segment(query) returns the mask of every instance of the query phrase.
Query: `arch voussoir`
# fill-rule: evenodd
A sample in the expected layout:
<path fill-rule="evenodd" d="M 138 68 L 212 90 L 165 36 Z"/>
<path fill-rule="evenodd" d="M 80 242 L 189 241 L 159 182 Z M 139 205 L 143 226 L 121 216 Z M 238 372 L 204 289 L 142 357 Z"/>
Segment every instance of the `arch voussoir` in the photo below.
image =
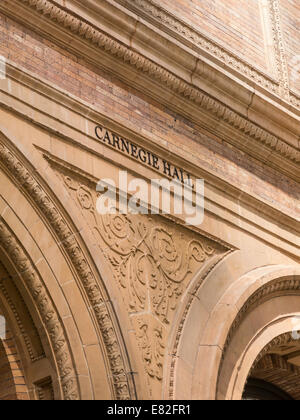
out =
<path fill-rule="evenodd" d="M 0 135 L 0 166 L 19 187 L 44 219 L 63 248 L 65 253 L 84 289 L 96 319 L 106 354 L 107 363 L 111 372 L 109 377 L 112 381 L 112 386 L 115 399 L 125 400 L 135 398 L 132 392 L 131 376 L 127 374 L 129 364 L 124 353 L 124 346 L 120 341 L 121 334 L 116 329 L 117 322 L 113 319 L 113 315 L 107 306 L 108 298 L 105 291 L 101 289 L 99 282 L 92 268 L 88 258 L 85 254 L 72 226 L 51 196 L 49 187 L 45 188 L 42 182 L 36 178 L 37 174 L 30 164 L 14 148 L 10 146 L 8 138 Z M 50 328 L 49 333 L 55 339 L 60 337 L 62 331 L 57 329 L 55 319 L 49 314 L 46 319 Z M 67 379 L 63 387 L 64 395 L 73 395 L 73 387 Z M 61 378 L 68 378 L 69 369 L 60 361 L 58 365 L 61 371 Z M 24 272 L 28 277 L 29 281 L 35 282 L 37 279 L 27 266 Z M 38 302 L 42 310 L 49 302 L 41 298 Z M 62 351 L 58 338 L 55 348 L 58 356 Z M 25 262 L 20 262 L 20 270 Z"/>

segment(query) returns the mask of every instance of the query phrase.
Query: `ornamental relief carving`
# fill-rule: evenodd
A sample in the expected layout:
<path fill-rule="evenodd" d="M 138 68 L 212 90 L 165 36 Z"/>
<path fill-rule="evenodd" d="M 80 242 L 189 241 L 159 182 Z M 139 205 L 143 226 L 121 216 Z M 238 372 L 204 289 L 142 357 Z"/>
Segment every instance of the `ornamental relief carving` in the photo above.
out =
<path fill-rule="evenodd" d="M 41 212 L 49 223 L 52 229 L 57 235 L 63 247 L 82 283 L 97 319 L 101 334 L 103 338 L 106 353 L 111 373 L 115 398 L 119 400 L 128 400 L 132 398 L 127 370 L 124 353 L 121 350 L 118 337 L 117 332 L 112 320 L 112 315 L 109 311 L 103 298 L 101 286 L 100 287 L 87 259 L 73 231 L 66 220 L 43 187 L 36 179 L 32 172 L 27 169 L 26 165 L 16 154 L 13 150 L 5 145 L 6 140 L 0 134 L 0 165 L 14 180 L 18 184 L 20 189 L 29 196 L 34 204 Z M 62 388 L 67 399 L 74 399 L 73 392 L 69 385 Z M 58 363 L 59 368 L 65 372 L 64 364 Z M 48 323 L 52 322 L 51 318 Z"/>
<path fill-rule="evenodd" d="M 160 216 L 131 215 L 133 214 L 99 215 L 96 209 L 97 192 L 68 176 L 64 176 L 64 182 L 84 214 L 98 240 L 101 248 L 112 269 L 114 276 L 124 295 L 130 313 L 149 311 L 165 325 L 171 324 L 172 314 L 176 308 L 178 299 L 182 294 L 192 277 L 205 261 L 217 253 L 217 249 L 213 247 L 212 241 L 203 238 L 199 239 L 196 234 L 190 232 L 169 222 L 163 222 Z"/>
<path fill-rule="evenodd" d="M 149 216 L 128 214 L 100 215 L 96 209 L 96 204 L 99 194 L 96 190 L 96 183 L 85 178 L 60 168 L 58 174 L 82 213 L 95 237 L 100 249 L 109 264 L 134 328 L 137 343 L 145 371 L 150 382 L 162 383 L 164 362 L 168 335 L 179 300 L 188 287 L 191 280 L 204 264 L 213 259 L 215 264 L 228 250 L 220 244 L 187 229 L 158 215 Z"/>
<path fill-rule="evenodd" d="M 133 321 L 138 341 L 139 348 L 141 353 L 145 371 L 150 379 L 160 381 L 163 379 L 163 373 L 165 349 L 166 335 L 166 329 L 150 315 L 145 315 L 142 317 L 135 317 Z"/>
<path fill-rule="evenodd" d="M 19 242 L 10 230 L 1 216 L 0 219 L 0 245 L 13 261 L 16 268 L 24 280 L 42 318 L 50 338 L 53 348 L 60 377 L 63 395 L 65 400 L 79 400 L 79 394 L 78 385 L 65 331 L 59 317 L 48 293 L 39 275 L 31 261 L 22 248 Z"/>

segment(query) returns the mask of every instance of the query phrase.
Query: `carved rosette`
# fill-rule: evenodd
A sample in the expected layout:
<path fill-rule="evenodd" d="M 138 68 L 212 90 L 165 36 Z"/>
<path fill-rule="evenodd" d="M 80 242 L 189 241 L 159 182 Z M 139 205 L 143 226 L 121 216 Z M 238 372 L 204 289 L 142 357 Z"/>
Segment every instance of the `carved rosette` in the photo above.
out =
<path fill-rule="evenodd" d="M 116 399 L 131 399 L 130 389 L 126 372 L 125 364 L 113 322 L 107 307 L 104 301 L 100 287 L 90 266 L 73 231 L 52 200 L 42 187 L 31 174 L 17 156 L 5 145 L 0 143 L 0 162 L 13 179 L 18 182 L 21 189 L 26 192 L 35 205 L 47 220 L 59 239 L 63 247 L 71 261 L 84 287 L 98 322 L 102 337 L 105 345 L 107 357 L 109 361 Z M 71 391 L 67 385 L 64 390 L 67 398 Z M 60 370 L 64 369 L 61 361 Z M 56 334 L 54 328 L 52 334 Z M 49 320 L 49 325 L 53 321 Z"/>

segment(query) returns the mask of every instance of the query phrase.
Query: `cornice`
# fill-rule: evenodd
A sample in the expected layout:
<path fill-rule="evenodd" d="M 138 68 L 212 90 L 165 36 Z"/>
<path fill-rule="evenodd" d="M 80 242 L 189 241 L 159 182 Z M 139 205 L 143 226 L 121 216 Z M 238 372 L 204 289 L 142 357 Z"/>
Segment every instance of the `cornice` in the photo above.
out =
<path fill-rule="evenodd" d="M 278 0 L 267 0 L 268 7 L 274 46 L 274 50 L 276 65 L 276 77 L 268 75 L 254 65 L 247 62 L 245 59 L 221 45 L 182 20 L 153 0 L 113 0 L 116 2 L 141 15 L 166 31 L 171 31 L 172 36 L 179 37 L 182 42 L 185 40 L 200 48 L 204 54 L 208 54 L 217 59 L 225 66 L 232 69 L 240 74 L 240 77 L 246 77 L 250 81 L 284 98 L 297 108 L 300 108 L 300 97 L 289 90 L 289 78 L 280 20 L 280 14 Z"/>
<path fill-rule="evenodd" d="M 239 312 L 234 321 L 227 336 L 226 342 L 223 348 L 222 360 L 224 360 L 227 350 L 233 338 L 236 331 L 242 322 L 249 313 L 264 302 L 273 298 L 277 296 L 288 295 L 290 294 L 295 295 L 300 295 L 300 279 L 295 277 L 290 278 L 275 280 L 268 284 L 263 286 L 254 293 L 245 303 Z"/>
<path fill-rule="evenodd" d="M 277 159 L 278 163 L 283 158 L 293 163 L 298 163 L 300 160 L 300 154 L 297 148 L 287 143 L 280 138 L 256 124 L 250 121 L 239 113 L 228 107 L 218 100 L 206 94 L 201 90 L 169 71 L 165 68 L 140 54 L 83 20 L 61 7 L 48 0 L 15 0 L 19 3 L 29 6 L 42 15 L 48 20 L 59 25 L 69 32 L 78 36 L 93 45 L 93 47 L 106 53 L 118 60 L 129 66 L 139 73 L 143 73 L 146 77 L 157 83 L 166 87 L 174 93 L 187 100 L 199 109 L 217 121 L 225 125 L 222 131 L 229 130 L 251 139 L 251 144 L 245 144 L 247 153 L 251 148 L 253 142 L 257 142 L 271 151 L 281 157 Z M 237 144 L 242 149 L 244 143 L 250 143 L 241 140 L 236 143 L 236 139 L 228 135 L 227 141 Z"/>
<path fill-rule="evenodd" d="M 50 85 L 47 81 L 41 79 L 7 61 L 7 78 L 12 81 L 11 87 L 15 82 L 19 86 L 28 89 L 38 97 L 46 97 L 50 103 L 58 104 L 68 111 L 74 112 L 81 118 L 85 118 L 94 127 L 99 123 L 121 136 L 132 139 L 136 144 L 148 148 L 162 158 L 169 153 L 167 148 L 163 145 L 155 142 L 147 136 L 136 132 L 133 127 L 128 126 L 99 112 L 97 108 L 77 98 L 73 97 L 63 90 L 54 85 Z M 260 214 L 265 216 L 268 220 L 281 221 L 281 233 L 274 235 L 280 240 L 284 239 L 294 245 L 294 239 L 291 243 L 284 235 L 283 230 L 286 229 L 296 235 L 299 229 L 297 221 L 294 217 L 285 212 L 254 196 L 245 192 L 241 194 L 241 190 L 227 182 L 214 171 L 206 171 L 180 154 L 172 155 L 173 163 L 185 170 L 196 178 L 204 178 L 211 187 L 221 191 L 226 191 L 227 195 L 255 211 L 259 208 Z M 78 146 L 87 152 L 95 153 L 94 148 L 83 144 L 77 140 L 76 131 L 85 137 L 93 138 L 75 124 L 73 138 L 68 131 L 62 128 L 57 131 L 56 121 L 68 126 L 69 120 L 57 119 L 54 111 L 48 114 L 48 109 L 55 109 L 55 107 L 44 104 L 43 108 L 39 108 L 34 104 L 22 104 L 22 95 L 12 96 L 7 96 L 3 94 L 1 102 L 2 106 L 26 120 L 34 123 L 48 132 Z M 290 176 L 295 180 L 300 179 L 296 172 Z M 211 201 L 220 209 L 220 202 Z M 22 88 L 14 89 L 15 92 L 22 92 Z M 272 239 L 274 232 L 266 229 L 268 233 L 272 232 Z M 39 104 L 37 98 L 34 103 Z M 137 176 L 143 175 L 137 172 Z M 241 216 L 239 212 L 239 221 Z M 39 150 L 43 153 L 46 151 Z"/>

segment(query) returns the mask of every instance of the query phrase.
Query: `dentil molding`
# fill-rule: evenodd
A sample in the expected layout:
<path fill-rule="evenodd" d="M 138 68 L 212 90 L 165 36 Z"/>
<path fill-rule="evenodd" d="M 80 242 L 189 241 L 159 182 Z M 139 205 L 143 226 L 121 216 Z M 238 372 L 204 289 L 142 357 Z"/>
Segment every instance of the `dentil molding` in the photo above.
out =
<path fill-rule="evenodd" d="M 270 77 L 238 55 L 222 46 L 188 24 L 160 5 L 158 1 L 152 0 L 114 0 L 117 2 L 138 13 L 142 12 L 144 16 L 162 26 L 164 30 L 171 30 L 173 36 L 179 35 L 181 39 L 185 39 L 199 47 L 205 52 L 218 59 L 225 65 L 239 72 L 241 76 L 245 76 L 250 80 L 274 93 L 281 95 L 287 100 L 291 100 L 289 89 L 289 78 L 280 19 L 279 0 L 267 0 L 273 40 L 273 46 L 276 64 L 276 74 L 275 78 Z M 293 105 L 300 107 L 300 98 L 294 94 Z"/>
<path fill-rule="evenodd" d="M 147 18 L 162 25 L 165 31 L 167 29 L 171 30 L 173 35 L 178 36 L 189 41 L 214 57 L 215 57 L 227 66 L 237 71 L 242 75 L 248 77 L 249 79 L 271 91 L 279 94 L 279 83 L 277 83 L 275 79 L 268 76 L 247 62 L 241 57 L 220 45 L 187 23 L 180 19 L 171 12 L 167 10 L 159 4 L 159 2 L 152 0 L 115 0 L 116 2 L 121 4 L 134 11 L 141 13 Z"/>

